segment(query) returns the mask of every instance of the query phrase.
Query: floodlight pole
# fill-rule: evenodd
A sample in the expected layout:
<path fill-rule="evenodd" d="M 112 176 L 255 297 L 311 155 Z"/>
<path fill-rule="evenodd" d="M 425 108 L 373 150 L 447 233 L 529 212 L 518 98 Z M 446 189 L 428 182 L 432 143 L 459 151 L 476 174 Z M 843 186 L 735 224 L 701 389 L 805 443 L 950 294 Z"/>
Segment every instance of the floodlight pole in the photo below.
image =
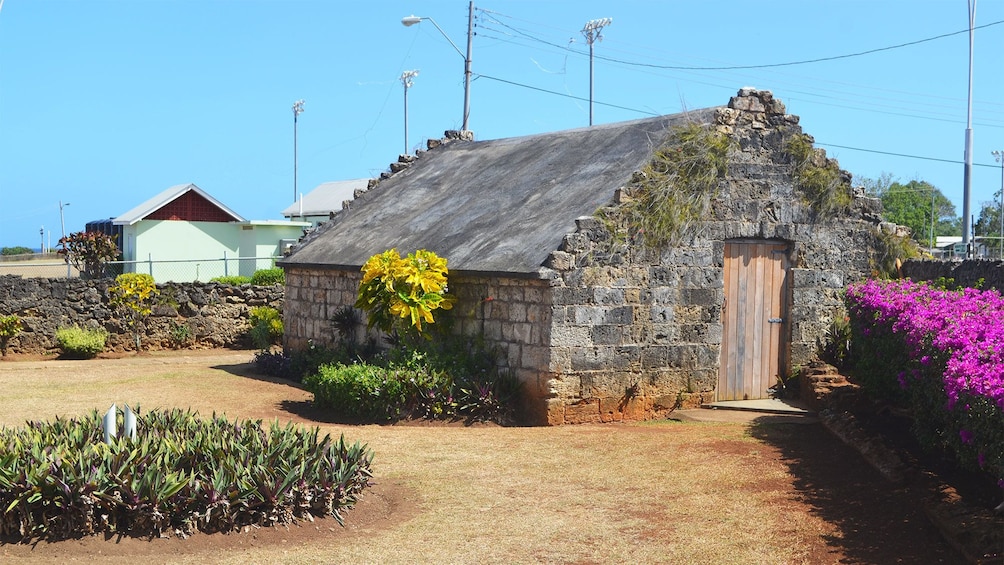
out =
<path fill-rule="evenodd" d="M 963 242 L 966 246 L 966 258 L 973 258 L 974 252 L 970 244 L 971 238 L 971 181 L 973 164 L 972 147 L 973 143 L 972 118 L 973 55 L 976 0 L 967 0 L 967 6 L 969 10 L 969 64 L 968 87 L 967 124 L 965 139 L 965 160 L 963 196 Z"/>
<path fill-rule="evenodd" d="M 466 56 L 445 32 L 432 17 L 420 17 L 412 15 L 402 18 L 401 23 L 407 27 L 417 24 L 424 20 L 430 21 L 436 28 L 465 60 L 464 99 L 462 126 L 462 131 L 468 131 L 470 108 L 470 89 L 471 73 L 474 19 L 474 7 L 473 0 L 469 1 L 469 11 Z"/>
<path fill-rule="evenodd" d="M 304 110 L 304 100 L 300 99 L 293 104 L 292 109 L 294 116 L 294 192 L 293 190 L 294 198 L 293 202 L 296 202 L 298 198 L 297 179 L 297 171 L 298 167 L 297 158 L 297 127 L 298 117 Z"/>
<path fill-rule="evenodd" d="M 612 23 L 612 18 L 593 19 L 586 23 L 581 31 L 585 37 L 586 41 L 589 46 L 589 125 L 593 126 L 594 60 L 594 42 L 598 40 L 602 41 L 602 28 Z"/>
<path fill-rule="evenodd" d="M 419 70 L 409 70 L 403 72 L 400 78 L 404 88 L 404 135 L 405 155 L 409 154 L 408 129 L 408 91 L 411 86 L 413 86 L 413 78 L 419 75 Z"/>

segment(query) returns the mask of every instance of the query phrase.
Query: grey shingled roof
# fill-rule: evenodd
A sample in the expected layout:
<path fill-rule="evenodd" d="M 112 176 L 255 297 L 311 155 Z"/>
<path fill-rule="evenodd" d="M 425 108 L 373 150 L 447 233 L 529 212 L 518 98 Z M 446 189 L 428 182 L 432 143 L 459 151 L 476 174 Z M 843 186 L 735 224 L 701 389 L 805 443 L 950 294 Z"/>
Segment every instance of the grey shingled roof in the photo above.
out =
<path fill-rule="evenodd" d="M 631 175 L 649 161 L 655 148 L 663 143 L 671 126 L 686 121 L 709 122 L 713 109 L 678 114 L 524 137 L 474 142 L 455 141 L 422 154 L 409 168 L 381 181 L 376 188 L 364 194 L 285 258 L 280 265 L 358 269 L 370 256 L 393 247 L 403 254 L 424 247 L 448 259 L 451 271 L 535 277 L 548 255 L 560 246 L 564 235 L 574 231 L 576 218 L 593 214 L 598 208 L 611 202 L 615 190 L 629 182 Z"/>
<path fill-rule="evenodd" d="M 355 190 L 366 190 L 370 178 L 324 182 L 302 196 L 302 211 L 300 202 L 295 202 L 282 211 L 282 215 L 288 218 L 296 216 L 325 216 L 332 212 L 339 212 L 342 208 L 343 201 L 353 200 Z"/>

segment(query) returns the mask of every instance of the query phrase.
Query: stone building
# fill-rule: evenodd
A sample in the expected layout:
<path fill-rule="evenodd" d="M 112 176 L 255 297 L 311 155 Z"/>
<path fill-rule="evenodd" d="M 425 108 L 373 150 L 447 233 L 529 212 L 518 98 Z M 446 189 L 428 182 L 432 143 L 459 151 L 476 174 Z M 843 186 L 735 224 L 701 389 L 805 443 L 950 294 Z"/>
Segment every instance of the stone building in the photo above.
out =
<path fill-rule="evenodd" d="M 702 401 L 761 398 L 794 368 L 811 360 L 830 321 L 842 312 L 842 289 L 849 283 L 867 277 L 882 264 L 891 230 L 880 222 L 880 203 L 851 192 L 850 176 L 824 155 L 770 92 L 744 88 L 725 107 L 525 137 L 474 142 L 454 131 L 415 157 L 403 157 L 331 220 L 306 237 L 280 265 L 286 270 L 285 347 L 295 349 L 334 340 L 330 319 L 338 309 L 354 303 L 362 264 L 372 255 L 393 247 L 404 253 L 426 248 L 449 260 L 451 293 L 459 299 L 453 313 L 462 332 L 480 332 L 504 352 L 503 362 L 522 379 L 526 418 L 535 425 L 651 418 L 669 412 L 685 397 Z M 665 232 L 645 214 L 671 199 L 669 227 Z M 687 181 L 710 174 L 711 184 L 694 193 Z M 698 174 L 684 171 L 681 164 L 695 166 Z M 703 155 L 704 145 L 722 154 Z M 666 172 L 666 161 L 681 168 Z"/>

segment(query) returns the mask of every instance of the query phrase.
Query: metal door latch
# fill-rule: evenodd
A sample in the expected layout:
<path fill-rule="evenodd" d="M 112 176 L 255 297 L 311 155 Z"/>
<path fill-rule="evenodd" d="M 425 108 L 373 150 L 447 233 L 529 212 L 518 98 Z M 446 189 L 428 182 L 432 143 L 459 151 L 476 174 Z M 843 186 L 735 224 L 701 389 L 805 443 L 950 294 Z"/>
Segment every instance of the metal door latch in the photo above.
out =
<path fill-rule="evenodd" d="M 783 318 L 777 317 L 773 318 L 769 318 L 768 321 L 770 323 L 783 323 Z"/>

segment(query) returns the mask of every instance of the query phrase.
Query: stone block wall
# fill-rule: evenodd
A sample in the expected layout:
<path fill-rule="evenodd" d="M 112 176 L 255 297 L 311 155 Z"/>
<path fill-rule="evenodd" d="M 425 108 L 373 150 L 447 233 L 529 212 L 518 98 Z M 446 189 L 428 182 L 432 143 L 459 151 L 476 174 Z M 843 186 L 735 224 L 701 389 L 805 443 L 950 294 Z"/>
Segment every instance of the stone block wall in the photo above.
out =
<path fill-rule="evenodd" d="M 334 345 L 337 340 L 337 333 L 331 325 L 331 319 L 339 309 L 345 306 L 351 307 L 355 303 L 362 274 L 358 271 L 349 271 L 296 268 L 287 267 L 285 271 L 286 281 L 286 307 L 283 312 L 284 326 L 284 348 L 291 350 L 305 350 L 312 344 L 326 347 Z"/>
<path fill-rule="evenodd" d="M 453 274 L 449 276 L 450 293 L 457 299 L 451 311 L 436 311 L 437 324 L 450 325 L 452 331 L 466 335 L 484 335 L 487 341 L 499 349 L 499 364 L 509 369 L 523 384 L 523 406 L 531 422 L 541 422 L 545 409 L 543 400 L 550 380 L 547 373 L 550 354 L 548 347 L 551 310 L 548 282 L 536 279 L 518 279 L 494 277 L 476 277 Z M 355 303 L 361 276 L 359 272 L 334 269 L 314 269 L 291 267 L 286 270 L 287 307 L 284 312 L 285 336 L 284 346 L 290 350 L 302 350 L 313 344 L 320 346 L 334 346 L 338 338 L 331 325 L 331 317 L 340 309 Z M 361 313 L 362 324 L 361 329 L 365 328 L 365 316 Z"/>
<path fill-rule="evenodd" d="M 121 351 L 134 349 L 132 331 L 120 311 L 109 305 L 108 288 L 114 284 L 114 279 L 85 280 L 74 278 L 25 278 L 15 275 L 0 276 L 0 315 L 18 315 L 25 329 L 9 345 L 9 353 L 39 355 L 56 353 L 55 333 L 58 328 L 76 325 L 83 327 L 103 328 L 109 332 L 107 349 Z M 283 286 L 235 286 L 216 283 L 168 283 L 158 285 L 160 300 L 144 323 L 142 345 L 146 349 L 163 349 L 177 346 L 177 328 L 185 326 L 192 340 L 184 346 L 195 348 L 226 347 L 248 347 L 249 310 L 256 306 L 270 306 L 281 310 L 283 303 Z"/>
<path fill-rule="evenodd" d="M 686 397 L 713 399 L 721 363 L 724 292 L 724 250 L 726 242 L 760 240 L 786 243 L 789 250 L 788 343 L 783 372 L 816 359 L 819 343 L 833 317 L 843 315 L 843 287 L 870 274 L 880 230 L 880 205 L 873 199 L 857 198 L 850 210 L 821 218 L 800 198 L 794 181 L 793 164 L 785 149 L 786 139 L 801 133 L 797 117 L 784 114 L 784 106 L 769 93 L 745 89 L 717 114 L 713 125 L 736 141 L 727 173 L 713 199 L 708 217 L 682 237 L 679 244 L 660 250 L 614 244 L 606 227 L 595 217 L 578 218 L 575 232 L 568 235 L 544 265 L 552 271 L 551 386 L 549 390 L 547 420 L 551 424 L 649 418 L 667 413 Z"/>

